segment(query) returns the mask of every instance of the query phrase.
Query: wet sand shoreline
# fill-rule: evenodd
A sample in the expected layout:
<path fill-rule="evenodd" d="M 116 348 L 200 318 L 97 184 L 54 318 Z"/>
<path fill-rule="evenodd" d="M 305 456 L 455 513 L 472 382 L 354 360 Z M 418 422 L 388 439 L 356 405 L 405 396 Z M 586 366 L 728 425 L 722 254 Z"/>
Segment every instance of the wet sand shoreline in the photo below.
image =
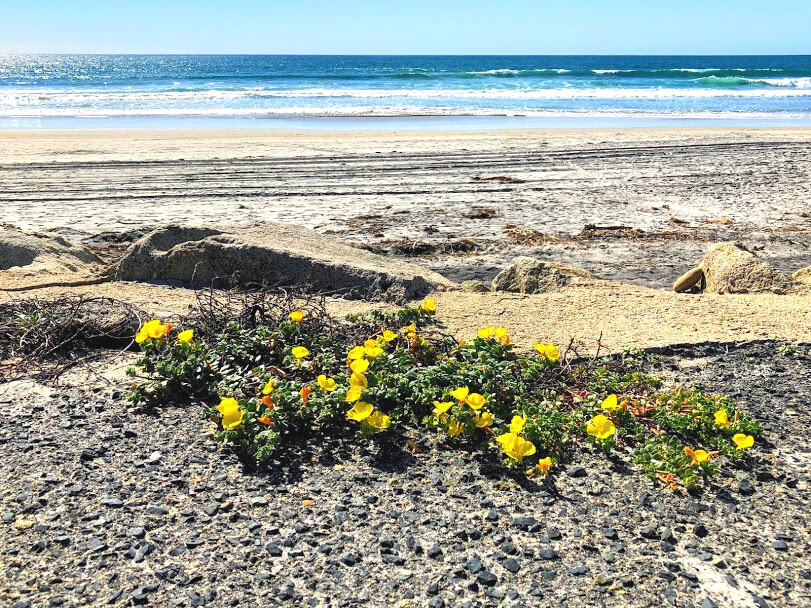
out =
<path fill-rule="evenodd" d="M 169 223 L 235 223 L 268 220 L 301 224 L 379 253 L 408 257 L 456 280 L 471 278 L 487 280 L 515 256 L 524 254 L 585 267 L 601 277 L 665 289 L 679 273 L 700 259 L 709 242 L 738 239 L 762 249 L 760 255 L 785 271 L 811 265 L 811 129 L 670 128 L 666 129 L 619 129 L 482 131 L 334 132 L 257 130 L 105 130 L 0 132 L 0 221 L 31 230 L 54 230 L 90 240 L 94 234 Z"/>

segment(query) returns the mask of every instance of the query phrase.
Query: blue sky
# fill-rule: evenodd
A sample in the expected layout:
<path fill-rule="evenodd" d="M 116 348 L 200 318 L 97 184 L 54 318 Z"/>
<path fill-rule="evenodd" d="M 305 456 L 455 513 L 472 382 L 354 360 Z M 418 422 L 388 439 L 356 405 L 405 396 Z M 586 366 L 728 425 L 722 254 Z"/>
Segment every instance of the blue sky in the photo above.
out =
<path fill-rule="evenodd" d="M 342 1 L 312 0 L 142 0 L 136 1 L 85 0 L 0 0 L 0 52 L 178 53 L 425 54 L 810 54 L 811 46 L 811 0 L 507 0 L 485 2 L 481 0 L 346 0 Z"/>

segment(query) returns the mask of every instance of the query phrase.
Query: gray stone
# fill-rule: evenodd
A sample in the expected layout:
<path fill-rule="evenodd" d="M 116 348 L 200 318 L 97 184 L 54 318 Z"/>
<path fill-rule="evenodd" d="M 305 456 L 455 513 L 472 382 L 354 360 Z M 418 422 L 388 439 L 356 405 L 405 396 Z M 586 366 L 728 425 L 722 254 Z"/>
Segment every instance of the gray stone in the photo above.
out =
<path fill-rule="evenodd" d="M 585 282 L 592 278 L 591 274 L 584 270 L 576 267 L 543 261 L 523 256 L 515 259 L 511 266 L 501 271 L 493 280 L 491 290 L 527 294 L 543 293 L 556 290 L 567 285 Z"/>
<path fill-rule="evenodd" d="M 301 227 L 276 223 L 259 223 L 245 228 L 200 228 L 171 225 L 151 232 L 134 243 L 117 263 L 108 269 L 107 276 L 117 280 L 148 281 L 168 281 L 190 286 L 208 286 L 215 282 L 263 283 L 273 286 L 295 286 L 315 292 L 331 293 L 374 300 L 400 301 L 419 298 L 433 291 L 451 288 L 454 284 L 436 273 L 405 262 L 386 258 L 341 244 Z"/>
<path fill-rule="evenodd" d="M 43 233 L 28 233 L 12 228 L 1 228 L 0 233 L 0 270 L 12 269 L 25 271 L 26 274 L 80 272 L 89 271 L 91 267 L 102 263 L 100 259 L 86 247 L 72 242 L 59 235 Z"/>
<path fill-rule="evenodd" d="M 461 288 L 466 291 L 470 292 L 479 293 L 486 293 L 490 291 L 487 287 L 482 281 L 476 280 L 465 280 L 460 283 Z"/>

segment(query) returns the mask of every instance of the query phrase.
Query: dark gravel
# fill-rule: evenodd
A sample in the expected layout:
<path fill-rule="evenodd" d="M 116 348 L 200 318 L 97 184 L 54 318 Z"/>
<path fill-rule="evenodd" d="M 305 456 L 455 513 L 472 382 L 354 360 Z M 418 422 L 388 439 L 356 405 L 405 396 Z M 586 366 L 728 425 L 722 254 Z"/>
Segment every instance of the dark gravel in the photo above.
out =
<path fill-rule="evenodd" d="M 807 524 L 811 409 L 811 358 L 779 355 L 775 344 L 675 348 L 662 356 L 660 366 L 665 375 L 734 395 L 763 423 L 768 442 L 759 444 L 755 470 L 729 468 L 700 496 L 674 495 L 645 479 L 622 453 L 613 462 L 588 453 L 543 484 L 507 475 L 481 455 L 447 450 L 425 439 L 415 456 L 396 443 L 384 447 L 319 446 L 296 450 L 282 462 L 254 472 L 214 444 L 197 408 L 168 408 L 157 414 L 132 413 L 120 388 L 103 387 L 35 392 L 0 386 L 0 606 L 410 606 L 417 607 L 652 606 L 717 607 L 811 606 L 811 543 Z"/>

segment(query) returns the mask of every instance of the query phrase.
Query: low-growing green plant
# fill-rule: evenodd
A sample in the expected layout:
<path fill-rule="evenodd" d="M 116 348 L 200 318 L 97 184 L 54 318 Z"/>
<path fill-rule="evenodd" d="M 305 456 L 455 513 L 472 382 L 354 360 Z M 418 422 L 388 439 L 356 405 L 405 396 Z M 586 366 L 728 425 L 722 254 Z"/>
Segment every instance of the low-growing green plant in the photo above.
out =
<path fill-rule="evenodd" d="M 196 399 L 208 404 L 206 414 L 219 426 L 215 438 L 258 460 L 268 459 L 279 446 L 297 437 L 339 435 L 354 430 L 364 441 L 379 433 L 420 426 L 444 434 L 450 443 L 498 447 L 506 466 L 524 469 L 530 475 L 548 475 L 556 463 L 573 456 L 577 448 L 610 452 L 619 447 L 632 447 L 635 460 L 649 476 L 668 486 L 694 488 L 716 471 L 720 458 L 739 459 L 759 434 L 759 425 L 726 398 L 693 390 L 662 391 L 660 380 L 647 372 L 651 358 L 641 351 L 630 351 L 619 357 L 585 360 L 561 353 L 554 344 L 535 344 L 532 354 L 516 353 L 506 328 L 484 327 L 472 341 L 459 342 L 434 330 L 435 302 L 426 299 L 419 307 L 347 318 L 326 332 L 323 315 L 295 309 L 283 320 L 245 325 L 234 321 L 215 334 L 196 340 L 190 328 L 173 337 L 171 325 L 155 320 L 146 323 L 136 337 L 144 353 L 130 373 L 142 379 L 131 390 L 129 400 L 140 407 Z"/>

